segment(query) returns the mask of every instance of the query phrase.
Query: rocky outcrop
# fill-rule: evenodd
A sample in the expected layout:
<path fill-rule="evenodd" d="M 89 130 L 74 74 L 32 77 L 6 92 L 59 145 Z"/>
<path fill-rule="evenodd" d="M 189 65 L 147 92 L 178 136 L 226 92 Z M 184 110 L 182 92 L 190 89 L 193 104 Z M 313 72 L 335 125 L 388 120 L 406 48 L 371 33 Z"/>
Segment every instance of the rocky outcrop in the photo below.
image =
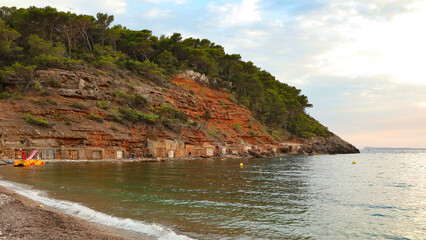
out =
<path fill-rule="evenodd" d="M 330 137 L 315 137 L 306 139 L 302 142 L 304 142 L 303 151 L 310 154 L 342 154 L 355 153 L 359 153 L 359 151 L 356 147 L 345 141 L 333 133 Z"/>

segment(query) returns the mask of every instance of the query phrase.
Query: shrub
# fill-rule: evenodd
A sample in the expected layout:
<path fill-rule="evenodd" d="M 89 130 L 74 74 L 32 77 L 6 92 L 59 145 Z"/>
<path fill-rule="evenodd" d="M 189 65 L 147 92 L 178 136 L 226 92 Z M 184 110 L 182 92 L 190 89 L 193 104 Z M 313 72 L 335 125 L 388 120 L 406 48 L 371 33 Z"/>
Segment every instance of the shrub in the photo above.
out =
<path fill-rule="evenodd" d="M 109 108 L 108 102 L 105 100 L 100 100 L 102 101 L 97 101 L 96 105 L 100 108 L 106 110 Z"/>
<path fill-rule="evenodd" d="M 60 88 L 61 87 L 61 83 L 59 81 L 52 79 L 48 80 L 47 81 L 48 86 L 56 88 Z"/>
<path fill-rule="evenodd" d="M 206 110 L 204 114 L 203 113 L 202 118 L 206 120 L 207 121 L 211 119 L 212 118 L 208 110 Z"/>
<path fill-rule="evenodd" d="M 44 105 L 57 105 L 57 101 L 56 103 L 55 101 L 48 98 L 46 99 L 41 99 L 31 98 L 32 101 L 38 104 L 43 106 Z"/>
<path fill-rule="evenodd" d="M 88 118 L 94 120 L 98 122 L 103 122 L 103 119 L 100 117 L 94 114 L 91 114 L 86 117 Z"/>
<path fill-rule="evenodd" d="M 131 83 L 127 83 L 127 87 L 132 90 L 135 90 L 135 88 Z"/>
<path fill-rule="evenodd" d="M 196 127 L 198 126 L 198 123 L 194 121 L 189 120 L 185 123 L 188 125 L 190 125 Z"/>
<path fill-rule="evenodd" d="M 178 123 L 179 123 L 176 119 L 172 119 L 166 118 L 164 119 L 162 119 L 162 124 L 168 128 L 169 129 L 175 132 L 179 133 L 180 131 L 180 129 Z"/>
<path fill-rule="evenodd" d="M 165 85 L 167 77 L 165 74 L 165 70 L 153 62 L 148 61 L 150 60 L 146 60 L 143 62 L 142 62 L 130 60 L 126 62 L 126 66 L 129 70 L 133 70 L 137 72 L 146 78 L 152 81 L 161 86 Z"/>
<path fill-rule="evenodd" d="M 224 101 L 223 99 L 218 99 L 218 101 L 222 107 L 226 109 L 227 107 L 227 106 Z"/>
<path fill-rule="evenodd" d="M 5 99 L 11 97 L 12 95 L 10 92 L 6 91 L 4 93 L 3 91 L 0 95 L 0 99 Z"/>
<path fill-rule="evenodd" d="M 146 98 L 138 94 L 132 95 L 119 90 L 117 90 L 113 93 L 116 98 L 119 99 L 122 104 L 128 104 L 133 106 L 134 107 L 142 107 L 146 105 L 147 105 L 148 102 Z"/>
<path fill-rule="evenodd" d="M 240 131 L 242 128 L 241 123 L 235 123 L 232 128 L 236 131 Z"/>
<path fill-rule="evenodd" d="M 132 122 L 136 122 L 140 121 L 148 123 L 154 123 L 158 120 L 158 116 L 153 114 L 148 114 L 142 113 L 136 110 L 128 108 L 120 108 L 119 111 L 122 115 L 122 118 Z"/>
<path fill-rule="evenodd" d="M 208 130 L 205 132 L 211 136 L 216 138 L 217 137 L 217 133 L 213 131 Z"/>
<path fill-rule="evenodd" d="M 249 131 L 252 136 L 257 136 L 258 135 L 257 132 L 253 131 L 255 130 L 251 130 Z"/>
<path fill-rule="evenodd" d="M 263 144 L 265 143 L 257 137 L 254 137 L 254 138 L 258 143 Z"/>
<path fill-rule="evenodd" d="M 279 142 L 281 142 L 281 140 L 279 136 L 275 134 L 272 135 L 275 140 Z"/>
<path fill-rule="evenodd" d="M 170 118 L 178 120 L 179 122 L 186 123 L 188 120 L 188 118 L 186 114 L 179 110 L 171 106 L 164 104 L 163 103 L 160 107 L 160 113 Z"/>
<path fill-rule="evenodd" d="M 42 117 L 40 117 L 38 118 L 29 113 L 25 113 L 24 116 L 25 121 L 30 124 L 42 126 L 50 126 L 50 123 Z"/>
<path fill-rule="evenodd" d="M 114 122 L 123 123 L 123 119 L 120 115 L 120 114 L 116 112 L 111 112 L 109 116 L 113 118 L 112 119 Z"/>
<path fill-rule="evenodd" d="M 68 104 L 68 106 L 76 108 L 81 110 L 85 110 L 89 108 L 89 107 L 81 103 L 76 102 L 72 102 Z"/>

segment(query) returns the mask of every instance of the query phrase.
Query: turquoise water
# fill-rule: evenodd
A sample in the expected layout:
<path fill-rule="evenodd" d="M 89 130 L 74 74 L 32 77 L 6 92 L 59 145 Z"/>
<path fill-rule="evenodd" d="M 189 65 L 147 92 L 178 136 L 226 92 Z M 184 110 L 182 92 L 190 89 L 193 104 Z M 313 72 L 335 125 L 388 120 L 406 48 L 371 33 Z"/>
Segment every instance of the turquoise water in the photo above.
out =
<path fill-rule="evenodd" d="M 42 167 L 17 168 L 9 167 L 0 168 L 1 185 L 19 188 L 22 194 L 75 215 L 112 226 L 135 230 L 157 238 L 176 239 L 187 237 L 198 239 L 426 239 L 426 151 L 387 151 L 383 152 L 367 152 L 351 155 L 331 155 L 287 157 L 270 159 L 218 160 L 209 159 L 155 163 L 122 162 L 49 164 Z M 244 163 L 244 167 L 240 169 L 240 162 Z"/>

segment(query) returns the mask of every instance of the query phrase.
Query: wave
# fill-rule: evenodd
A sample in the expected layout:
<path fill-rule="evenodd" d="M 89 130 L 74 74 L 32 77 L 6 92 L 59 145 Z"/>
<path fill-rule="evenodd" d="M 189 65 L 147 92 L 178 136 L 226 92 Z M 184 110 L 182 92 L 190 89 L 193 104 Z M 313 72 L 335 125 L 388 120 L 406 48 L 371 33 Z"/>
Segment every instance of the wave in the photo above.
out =
<path fill-rule="evenodd" d="M 48 197 L 45 192 L 33 189 L 29 186 L 8 181 L 0 180 L 0 185 L 4 187 L 12 190 L 21 195 L 29 198 L 35 201 L 45 205 L 59 210 L 70 215 L 95 223 L 119 229 L 122 229 L 144 234 L 157 238 L 159 240 L 188 240 L 193 239 L 186 236 L 177 234 L 170 229 L 154 224 L 149 224 L 139 221 L 127 218 L 122 218 L 116 217 L 100 212 L 94 210 L 77 203 L 69 201 L 53 199 Z"/>

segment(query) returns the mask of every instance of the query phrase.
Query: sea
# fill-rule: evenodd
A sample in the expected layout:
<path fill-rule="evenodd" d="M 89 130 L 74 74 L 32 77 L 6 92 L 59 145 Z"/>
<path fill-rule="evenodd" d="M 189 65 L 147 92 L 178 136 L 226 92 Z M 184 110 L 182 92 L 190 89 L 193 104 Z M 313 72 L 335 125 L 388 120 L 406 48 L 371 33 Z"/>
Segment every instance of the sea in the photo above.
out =
<path fill-rule="evenodd" d="M 81 162 L 48 164 L 23 168 L 0 167 L 0 185 L 11 189 L 42 204 L 95 223 L 102 224 L 109 227 L 137 232 L 152 239 L 364 239 L 426 239 L 426 150 L 376 150 L 372 149 L 359 154 L 339 155 L 285 156 L 266 159 L 219 159 L 177 160 L 165 162 Z"/>

